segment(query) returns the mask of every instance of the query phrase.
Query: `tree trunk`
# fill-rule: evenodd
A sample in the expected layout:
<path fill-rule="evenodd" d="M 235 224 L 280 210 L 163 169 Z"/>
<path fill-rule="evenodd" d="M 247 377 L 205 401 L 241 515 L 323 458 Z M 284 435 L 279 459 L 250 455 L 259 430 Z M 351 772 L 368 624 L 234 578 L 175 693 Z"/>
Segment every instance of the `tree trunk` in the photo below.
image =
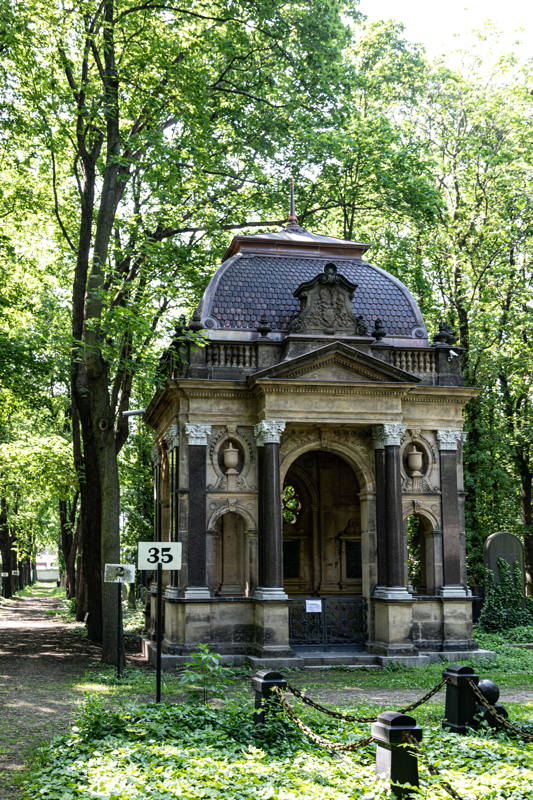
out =
<path fill-rule="evenodd" d="M 94 438 L 96 445 L 97 466 L 100 491 L 100 532 L 101 574 L 106 563 L 118 563 L 120 559 L 120 542 L 119 533 L 120 511 L 120 490 L 113 415 L 109 403 L 107 371 L 105 364 L 101 361 L 100 368 L 88 373 L 89 392 Z M 102 608 L 102 660 L 115 664 L 117 649 L 117 612 L 116 593 L 114 585 L 101 582 Z"/>

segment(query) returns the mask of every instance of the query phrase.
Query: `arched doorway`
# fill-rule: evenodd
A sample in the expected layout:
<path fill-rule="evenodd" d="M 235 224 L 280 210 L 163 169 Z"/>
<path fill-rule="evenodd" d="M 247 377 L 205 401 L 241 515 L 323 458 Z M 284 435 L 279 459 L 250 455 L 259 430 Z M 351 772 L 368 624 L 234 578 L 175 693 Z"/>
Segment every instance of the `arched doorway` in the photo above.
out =
<path fill-rule="evenodd" d="M 284 588 L 289 597 L 289 637 L 292 646 L 334 648 L 345 645 L 361 647 L 365 642 L 364 605 L 362 594 L 361 521 L 358 479 L 351 466 L 336 453 L 314 449 L 303 454 L 292 463 L 285 477 L 283 492 L 283 546 Z"/>

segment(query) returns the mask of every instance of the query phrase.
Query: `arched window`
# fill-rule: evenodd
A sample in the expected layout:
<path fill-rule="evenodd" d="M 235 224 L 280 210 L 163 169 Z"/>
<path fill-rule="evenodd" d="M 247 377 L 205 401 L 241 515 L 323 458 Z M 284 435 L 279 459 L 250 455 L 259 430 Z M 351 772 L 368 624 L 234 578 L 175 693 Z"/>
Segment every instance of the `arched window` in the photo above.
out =
<path fill-rule="evenodd" d="M 415 594 L 434 595 L 441 583 L 441 559 L 438 554 L 439 544 L 438 531 L 434 531 L 430 520 L 422 514 L 412 514 L 405 519 L 405 527 L 407 548 L 408 580 Z"/>

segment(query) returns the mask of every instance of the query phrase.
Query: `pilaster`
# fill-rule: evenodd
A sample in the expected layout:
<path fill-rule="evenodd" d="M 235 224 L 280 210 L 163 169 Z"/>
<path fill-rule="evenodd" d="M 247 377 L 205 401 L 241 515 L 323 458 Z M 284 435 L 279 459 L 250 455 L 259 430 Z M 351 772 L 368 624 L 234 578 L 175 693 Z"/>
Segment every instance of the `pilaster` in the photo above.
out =
<path fill-rule="evenodd" d="M 207 533 L 206 510 L 206 465 L 208 436 L 211 432 L 211 426 L 204 424 L 192 424 L 186 423 L 184 428 L 188 444 L 189 466 L 189 507 L 187 553 L 188 557 L 188 583 L 184 593 L 185 598 L 195 599 L 210 598 L 210 592 L 207 585 L 206 564 L 206 539 Z"/>
<path fill-rule="evenodd" d="M 441 496 L 441 509 L 443 540 L 443 567 L 444 579 L 441 591 L 442 596 L 446 598 L 464 598 L 470 596 L 468 589 L 462 582 L 464 570 L 461 536 L 461 518 L 459 502 L 457 472 L 458 474 L 458 443 L 463 439 L 462 431 L 451 429 L 436 430 L 436 437 L 439 449 Z"/>

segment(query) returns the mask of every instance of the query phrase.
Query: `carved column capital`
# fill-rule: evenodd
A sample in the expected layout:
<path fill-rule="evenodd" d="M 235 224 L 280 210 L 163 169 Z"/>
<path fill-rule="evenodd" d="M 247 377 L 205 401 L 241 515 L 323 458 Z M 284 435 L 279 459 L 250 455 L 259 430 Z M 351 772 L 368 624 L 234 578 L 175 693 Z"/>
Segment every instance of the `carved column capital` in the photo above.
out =
<path fill-rule="evenodd" d="M 463 440 L 463 433 L 461 430 L 453 429 L 441 429 L 436 431 L 436 437 L 438 442 L 439 450 L 444 450 L 453 451 L 457 450 L 457 445 L 459 441 Z"/>
<path fill-rule="evenodd" d="M 169 451 L 179 446 L 179 428 L 177 424 L 171 424 L 167 430 L 164 437 L 167 447 Z"/>
<path fill-rule="evenodd" d="M 185 432 L 187 439 L 189 445 L 195 445 L 206 446 L 210 434 L 213 426 L 207 424 L 189 423 L 185 423 Z"/>
<path fill-rule="evenodd" d="M 154 445 L 151 452 L 152 461 L 155 467 L 161 463 L 161 452 L 158 446 Z"/>
<path fill-rule="evenodd" d="M 271 443 L 279 443 L 281 439 L 281 435 L 284 430 L 286 425 L 285 421 L 275 420 L 265 420 L 258 423 L 254 426 L 254 432 L 256 443 L 259 446 Z"/>
<path fill-rule="evenodd" d="M 387 423 L 380 425 L 372 426 L 372 436 L 374 449 L 382 449 L 387 446 L 399 446 L 401 442 L 401 438 L 406 429 L 406 425 L 399 423 Z"/>

